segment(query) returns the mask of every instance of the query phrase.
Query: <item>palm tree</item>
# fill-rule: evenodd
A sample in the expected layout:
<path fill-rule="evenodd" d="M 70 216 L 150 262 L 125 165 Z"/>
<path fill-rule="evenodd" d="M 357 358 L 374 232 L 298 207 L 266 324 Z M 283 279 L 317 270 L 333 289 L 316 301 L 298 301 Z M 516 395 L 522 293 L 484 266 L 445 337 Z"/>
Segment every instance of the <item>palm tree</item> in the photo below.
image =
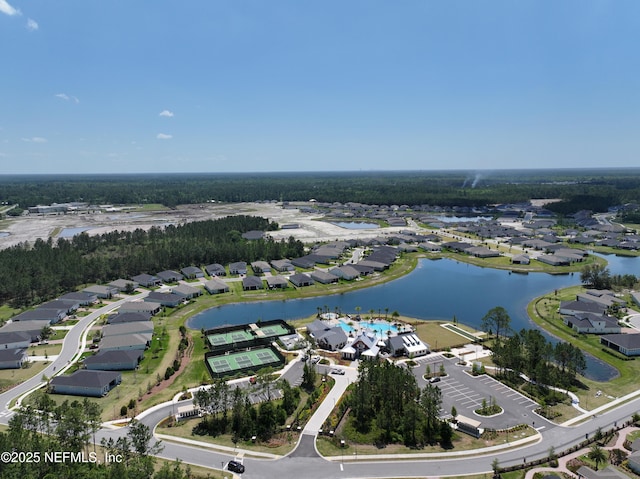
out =
<path fill-rule="evenodd" d="M 604 451 L 601 447 L 596 444 L 594 444 L 590 449 L 587 457 L 595 462 L 596 470 L 599 468 L 599 464 L 606 461 L 607 457 Z"/>

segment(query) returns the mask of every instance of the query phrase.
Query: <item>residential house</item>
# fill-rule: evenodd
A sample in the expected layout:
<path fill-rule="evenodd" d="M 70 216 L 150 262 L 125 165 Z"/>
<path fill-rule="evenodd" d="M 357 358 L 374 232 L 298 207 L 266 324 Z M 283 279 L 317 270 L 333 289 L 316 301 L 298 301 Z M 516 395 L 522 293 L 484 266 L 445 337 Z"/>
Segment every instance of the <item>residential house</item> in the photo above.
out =
<path fill-rule="evenodd" d="M 247 273 L 247 263 L 245 262 L 235 262 L 229 264 L 229 273 L 233 275 L 246 275 Z"/>
<path fill-rule="evenodd" d="M 172 293 L 181 297 L 184 299 L 191 299 L 199 296 L 202 294 L 202 290 L 199 288 L 184 284 L 177 285 L 179 286 L 172 287 L 171 292 Z"/>
<path fill-rule="evenodd" d="M 205 270 L 208 275 L 213 276 L 226 276 L 226 271 L 223 265 L 217 263 L 213 263 L 206 266 L 205 265 Z"/>
<path fill-rule="evenodd" d="M 61 321 L 67 314 L 66 310 L 62 309 L 45 309 L 37 308 L 35 309 L 25 311 L 16 315 L 12 319 L 13 322 L 31 321 L 48 321 L 50 325 Z"/>
<path fill-rule="evenodd" d="M 271 272 L 271 266 L 268 262 L 264 261 L 256 261 L 251 263 L 251 267 L 254 273 L 257 275 Z"/>
<path fill-rule="evenodd" d="M 302 287 L 309 286 L 314 284 L 314 280 L 307 275 L 302 273 L 298 273 L 290 276 L 289 281 L 297 287 Z"/>
<path fill-rule="evenodd" d="M 94 355 L 86 357 L 83 362 L 85 368 L 89 370 L 122 371 L 120 370 L 132 370 L 136 369 L 143 357 L 143 351 L 139 350 L 112 350 L 108 351 L 100 351 Z"/>
<path fill-rule="evenodd" d="M 604 314 L 606 310 L 605 306 L 601 304 L 593 302 L 581 301 L 573 300 L 571 301 L 563 301 L 560 303 L 559 312 L 562 315 L 567 315 L 574 316 L 578 314 L 583 313 Z"/>
<path fill-rule="evenodd" d="M 530 258 L 528 255 L 524 254 L 520 254 L 512 257 L 512 261 L 511 259 L 512 264 L 516 264 L 529 265 L 530 263 Z"/>
<path fill-rule="evenodd" d="M 350 265 L 345 265 L 336 267 L 329 270 L 329 273 L 335 276 L 343 279 L 349 281 L 356 279 L 360 276 L 360 274 L 357 269 Z"/>
<path fill-rule="evenodd" d="M 339 279 L 338 277 L 330 273 L 320 270 L 316 270 L 311 273 L 311 278 L 315 281 L 320 283 L 325 284 L 337 283 Z"/>
<path fill-rule="evenodd" d="M 257 240 L 264 239 L 265 237 L 265 232 L 261 231 L 253 230 L 245 232 L 241 235 L 243 239 L 250 240 Z"/>
<path fill-rule="evenodd" d="M 600 339 L 600 343 L 627 356 L 640 356 L 640 333 L 628 334 L 620 333 L 622 334 L 616 334 L 601 336 Z"/>
<path fill-rule="evenodd" d="M 500 253 L 496 250 L 492 250 L 488 248 L 480 246 L 475 246 L 477 247 L 472 247 L 465 250 L 465 253 L 469 254 L 476 257 L 481 258 L 499 257 Z"/>
<path fill-rule="evenodd" d="M 308 254 L 307 256 L 303 256 L 298 258 L 294 258 L 290 260 L 291 264 L 295 266 L 296 267 L 307 269 L 311 269 L 315 267 L 315 260 L 311 258 L 310 258 Z"/>
<path fill-rule="evenodd" d="M 187 266 L 189 267 L 182 268 L 181 271 L 185 278 L 190 279 L 192 279 L 203 278 L 205 275 L 201 268 L 194 266 Z"/>
<path fill-rule="evenodd" d="M 0 333 L 19 332 L 23 332 L 31 337 L 31 342 L 36 342 L 40 340 L 40 333 L 45 326 L 50 326 L 50 321 L 46 320 L 38 320 L 16 321 L 11 321 L 0 328 Z"/>
<path fill-rule="evenodd" d="M 107 286 L 114 288 L 116 292 L 115 294 L 128 290 L 134 290 L 140 286 L 137 282 L 131 280 L 121 279 L 117 279 L 107 284 Z"/>
<path fill-rule="evenodd" d="M 229 286 L 223 281 L 219 279 L 215 278 L 205 282 L 204 286 L 208 293 L 213 294 L 218 294 L 220 293 L 229 292 Z"/>
<path fill-rule="evenodd" d="M 138 301 L 130 301 L 123 304 L 118 308 L 119 313 L 134 312 L 150 313 L 152 316 L 162 311 L 162 305 L 156 302 Z"/>
<path fill-rule="evenodd" d="M 275 275 L 277 276 L 270 276 L 266 277 L 267 284 L 270 290 L 271 289 L 278 289 L 287 288 L 288 286 L 288 282 L 286 278 L 280 275 Z"/>
<path fill-rule="evenodd" d="M 154 328 L 154 325 L 152 321 L 135 321 L 126 323 L 108 324 L 102 328 L 102 334 L 103 338 L 113 336 L 117 336 L 135 334 L 140 334 L 147 335 L 149 342 L 151 339 Z"/>
<path fill-rule="evenodd" d="M 165 283 L 175 283 L 179 281 L 184 279 L 184 277 L 181 273 L 171 270 L 167 270 L 157 273 L 156 276 L 158 277 Z"/>
<path fill-rule="evenodd" d="M 100 351 L 119 350 L 144 350 L 149 347 L 151 342 L 148 334 L 132 334 L 130 335 L 119 335 L 106 337 L 101 340 L 99 347 Z"/>
<path fill-rule="evenodd" d="M 353 360 L 358 359 L 373 359 L 377 357 L 379 353 L 379 347 L 377 344 L 376 336 L 363 333 L 356 337 L 353 341 L 342 349 L 341 352 L 343 359 Z"/>
<path fill-rule="evenodd" d="M 563 316 L 563 322 L 569 327 L 582 334 L 615 334 L 620 333 L 622 329 L 619 325 L 617 319 L 604 315 L 599 315 L 591 313 L 579 313 L 574 316 Z"/>
<path fill-rule="evenodd" d="M 0 370 L 5 369 L 19 369 L 28 361 L 27 348 L 13 348 L 11 349 L 0 349 Z"/>
<path fill-rule="evenodd" d="M 320 320 L 316 320 L 307 326 L 307 331 L 309 334 L 320 348 L 332 351 L 336 351 L 342 349 L 346 344 L 348 339 L 346 334 L 340 326 L 332 326 L 326 322 Z"/>
<path fill-rule="evenodd" d="M 81 291 L 91 294 L 95 295 L 99 299 L 110 299 L 121 291 L 119 289 L 113 286 L 105 285 L 94 285 L 85 288 Z"/>
<path fill-rule="evenodd" d="M 272 260 L 271 262 L 271 266 L 275 269 L 280 272 L 293 271 L 295 270 L 295 266 L 288 260 L 285 259 L 281 260 Z"/>
<path fill-rule="evenodd" d="M 257 276 L 246 276 L 242 278 L 243 290 L 247 291 L 248 290 L 256 290 L 263 289 L 263 283 L 261 278 Z"/>
<path fill-rule="evenodd" d="M 98 298 L 95 294 L 88 293 L 83 291 L 78 291 L 74 292 L 67 293 L 59 297 L 60 300 L 69 300 L 76 301 L 81 306 L 89 306 L 92 304 L 96 303 Z"/>
<path fill-rule="evenodd" d="M 117 372 L 103 371 L 94 371 L 81 369 L 69 375 L 57 376 L 51 379 L 49 385 L 49 389 L 51 393 L 96 397 L 103 397 L 120 383 L 122 379 L 121 373 Z"/>
<path fill-rule="evenodd" d="M 160 286 L 162 282 L 160 278 L 156 276 L 150 275 L 145 273 L 139 275 L 133 276 L 131 279 L 135 282 L 144 287 L 151 288 Z"/>
<path fill-rule="evenodd" d="M 115 324 L 131 322 L 144 321 L 149 321 L 151 318 L 151 314 L 147 312 L 121 312 L 119 313 L 113 314 L 107 317 L 107 324 Z"/>
<path fill-rule="evenodd" d="M 0 350 L 9 349 L 19 349 L 28 348 L 31 342 L 31 335 L 21 331 L 6 332 L 2 332 L 2 329 L 0 329 Z"/>
<path fill-rule="evenodd" d="M 145 302 L 158 303 L 164 307 L 176 307 L 181 304 L 184 300 L 183 296 L 177 294 L 166 292 L 159 292 L 155 291 L 150 293 L 142 300 Z"/>
<path fill-rule="evenodd" d="M 580 466 L 577 471 L 578 478 L 591 479 L 630 479 L 629 475 L 625 474 L 611 465 L 609 465 L 604 468 L 596 471 L 586 466 Z"/>

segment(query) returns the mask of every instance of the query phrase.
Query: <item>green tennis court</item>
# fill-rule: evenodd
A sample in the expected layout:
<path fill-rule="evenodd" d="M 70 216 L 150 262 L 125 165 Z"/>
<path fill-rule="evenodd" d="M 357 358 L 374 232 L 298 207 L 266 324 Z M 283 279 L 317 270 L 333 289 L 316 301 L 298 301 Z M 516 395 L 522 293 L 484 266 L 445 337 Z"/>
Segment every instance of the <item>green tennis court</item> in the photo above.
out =
<path fill-rule="evenodd" d="M 250 341 L 254 339 L 253 335 L 249 331 L 243 330 L 236 330 L 225 333 L 213 334 L 207 336 L 207 339 L 213 347 L 217 347 L 225 345 L 229 345 L 246 341 Z"/>
<path fill-rule="evenodd" d="M 260 348 L 247 351 L 240 351 L 233 353 L 207 357 L 207 360 L 212 372 L 216 374 L 223 374 L 248 368 L 255 368 L 256 370 L 271 364 L 280 362 L 280 360 L 271 348 Z"/>
<path fill-rule="evenodd" d="M 283 325 L 279 324 L 269 325 L 265 327 L 261 327 L 257 330 L 262 332 L 264 337 L 273 337 L 291 334 Z"/>

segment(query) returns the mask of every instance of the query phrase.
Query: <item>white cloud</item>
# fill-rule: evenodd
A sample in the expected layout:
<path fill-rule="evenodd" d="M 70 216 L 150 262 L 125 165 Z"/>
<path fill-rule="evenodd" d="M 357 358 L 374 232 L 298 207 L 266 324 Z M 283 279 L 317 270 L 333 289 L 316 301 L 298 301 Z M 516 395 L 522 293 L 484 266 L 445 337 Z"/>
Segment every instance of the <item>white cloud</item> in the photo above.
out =
<path fill-rule="evenodd" d="M 169 134 L 159 133 L 156 137 L 157 139 L 164 140 L 172 139 L 173 137 L 173 136 Z"/>
<path fill-rule="evenodd" d="M 21 15 L 21 12 L 17 9 L 13 7 L 5 0 L 0 0 L 0 12 L 10 16 L 19 15 Z"/>
<path fill-rule="evenodd" d="M 35 143 L 46 143 L 48 140 L 46 138 L 40 137 L 32 137 L 30 138 L 22 138 L 22 141 L 26 142 Z"/>
<path fill-rule="evenodd" d="M 174 114 L 172 111 L 166 110 L 162 110 L 164 111 L 160 112 L 159 116 L 164 117 L 169 117 L 169 118 L 174 116 Z"/>
<path fill-rule="evenodd" d="M 27 30 L 31 31 L 35 31 L 39 29 L 39 27 L 38 23 L 34 20 L 30 18 L 28 18 L 26 26 Z"/>
<path fill-rule="evenodd" d="M 54 94 L 55 97 L 62 99 L 66 101 L 72 101 L 77 104 L 78 103 L 80 102 L 78 98 L 72 95 L 68 95 L 64 93 Z"/>

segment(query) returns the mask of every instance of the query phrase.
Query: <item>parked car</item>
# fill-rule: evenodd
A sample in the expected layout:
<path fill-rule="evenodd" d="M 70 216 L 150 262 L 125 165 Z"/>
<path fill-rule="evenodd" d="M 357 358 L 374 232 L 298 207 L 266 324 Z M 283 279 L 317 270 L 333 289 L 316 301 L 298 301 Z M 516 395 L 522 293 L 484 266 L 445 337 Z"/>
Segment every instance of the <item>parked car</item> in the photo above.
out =
<path fill-rule="evenodd" d="M 319 362 L 321 358 L 319 358 L 321 357 L 316 355 L 312 357 L 312 361 L 314 364 Z"/>
<path fill-rule="evenodd" d="M 241 474 L 245 471 L 245 468 L 243 464 L 237 461 L 233 460 L 228 462 L 227 468 L 229 471 Z"/>
<path fill-rule="evenodd" d="M 331 372 L 331 374 L 342 375 L 346 374 L 344 373 L 346 372 L 342 369 L 333 369 Z"/>
<path fill-rule="evenodd" d="M 434 383 L 442 381 L 440 380 L 442 379 L 438 376 L 435 376 L 429 379 L 430 384 L 431 383 Z"/>

